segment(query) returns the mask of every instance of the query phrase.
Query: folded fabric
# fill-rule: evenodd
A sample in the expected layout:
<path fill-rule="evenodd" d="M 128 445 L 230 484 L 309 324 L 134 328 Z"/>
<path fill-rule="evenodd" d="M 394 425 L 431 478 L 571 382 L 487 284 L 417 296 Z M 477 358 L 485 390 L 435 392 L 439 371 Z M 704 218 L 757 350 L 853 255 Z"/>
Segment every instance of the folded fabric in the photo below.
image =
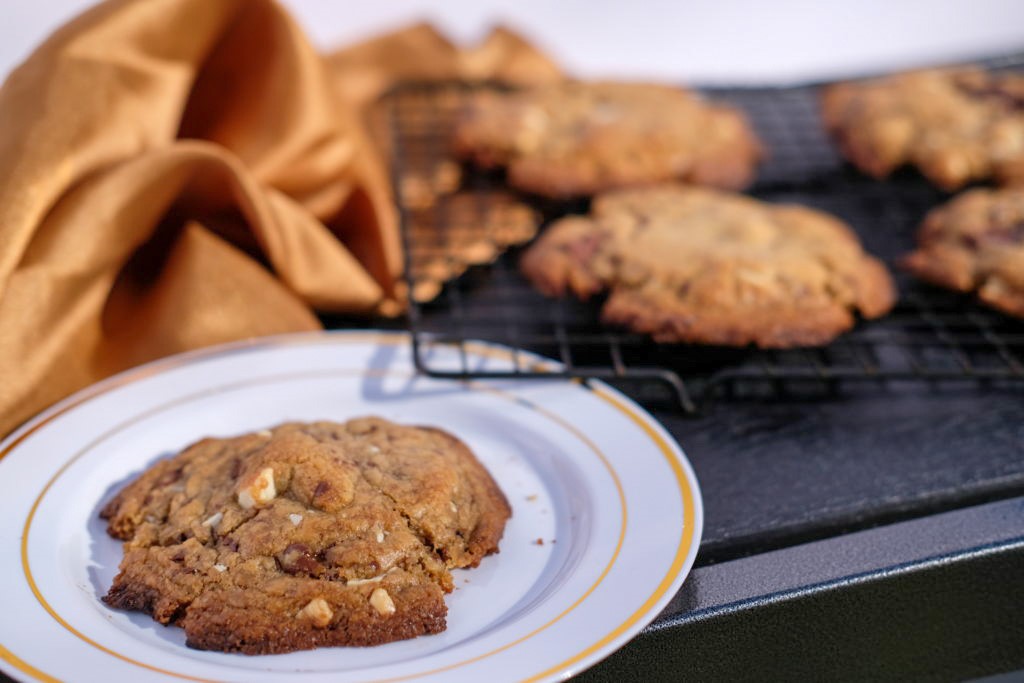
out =
<path fill-rule="evenodd" d="M 363 108 L 399 78 L 497 77 L 524 80 L 558 77 L 552 64 L 514 35 L 499 30 L 478 49 L 462 53 L 424 25 L 322 58 L 286 13 L 273 0 L 111 0 L 90 10 L 55 33 L 0 88 L 0 435 L 66 394 L 114 372 L 171 353 L 246 337 L 319 328 L 315 311 L 390 315 L 401 311 L 401 252 L 380 146 L 369 139 Z"/>

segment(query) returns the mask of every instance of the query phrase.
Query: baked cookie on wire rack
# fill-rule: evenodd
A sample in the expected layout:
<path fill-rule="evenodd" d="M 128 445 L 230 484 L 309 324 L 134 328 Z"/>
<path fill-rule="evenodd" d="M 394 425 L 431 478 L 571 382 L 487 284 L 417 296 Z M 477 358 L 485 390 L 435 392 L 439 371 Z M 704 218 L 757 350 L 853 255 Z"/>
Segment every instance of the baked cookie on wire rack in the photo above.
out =
<path fill-rule="evenodd" d="M 1024 75 L 1011 73 L 991 73 L 974 68 L 918 70 L 872 80 L 836 84 L 823 89 L 821 101 L 823 121 L 847 158 L 862 171 L 876 178 L 885 178 L 900 166 L 913 165 L 936 186 L 952 191 L 972 182 L 992 179 L 1001 184 L 1024 180 Z"/>
<path fill-rule="evenodd" d="M 931 283 L 959 292 L 974 292 L 984 304 L 1016 317 L 1024 319 L 1024 186 L 999 189 L 976 189 L 968 191 L 930 212 L 925 218 L 917 234 L 918 248 L 902 260 L 902 265 L 916 276 Z"/>
<path fill-rule="evenodd" d="M 570 293 L 584 299 L 605 291 L 609 293 L 602 310 L 602 321 L 651 335 L 656 341 L 779 348 L 823 345 L 854 326 L 856 313 L 871 319 L 890 311 L 896 296 L 891 276 L 881 262 L 864 252 L 855 234 L 839 218 L 802 206 L 765 203 L 743 195 L 704 188 L 671 184 L 606 193 L 595 198 L 590 215 L 567 217 L 555 222 L 525 254 L 520 263 L 523 274 L 543 293 L 554 296 Z"/>
<path fill-rule="evenodd" d="M 484 168 L 505 167 L 509 186 L 533 194 L 559 199 L 591 195 L 617 188 L 671 180 L 739 190 L 751 184 L 763 149 L 744 115 L 734 107 L 709 102 L 687 90 L 660 85 L 605 82 L 567 82 L 513 92 L 485 91 L 470 100 L 455 125 L 454 140 L 456 154 Z"/>
<path fill-rule="evenodd" d="M 510 247 L 528 242 L 537 234 L 541 219 L 537 211 L 507 191 L 476 189 L 439 197 L 435 206 L 408 212 L 406 228 L 409 248 L 411 295 L 416 302 L 425 302 L 438 297 L 445 283 L 461 275 L 470 267 L 491 263 Z"/>

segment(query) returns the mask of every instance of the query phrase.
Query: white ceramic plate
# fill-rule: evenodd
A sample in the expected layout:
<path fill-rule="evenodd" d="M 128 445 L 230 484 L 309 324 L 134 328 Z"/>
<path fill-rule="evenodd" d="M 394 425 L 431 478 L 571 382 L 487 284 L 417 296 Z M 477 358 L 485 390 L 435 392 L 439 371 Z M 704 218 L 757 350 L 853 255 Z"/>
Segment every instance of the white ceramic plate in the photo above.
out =
<path fill-rule="evenodd" d="M 288 681 L 556 680 L 573 674 L 611 653 L 655 617 L 678 589 L 693 562 L 701 535 L 702 507 L 697 482 L 681 450 L 649 415 L 608 386 L 559 381 L 457 383 L 414 376 L 407 336 L 381 333 L 325 333 L 279 337 L 182 355 L 133 370 L 84 390 L 40 415 L 0 444 L 0 595 L 0 668 L 18 678 L 123 681 L 159 680 Z M 485 559 L 477 569 L 457 572 L 445 633 L 369 648 L 338 648 L 260 657 L 198 651 L 185 647 L 182 629 L 161 626 L 145 615 L 109 609 L 101 601 L 121 559 L 120 544 L 108 537 L 97 514 L 116 489 L 151 463 L 206 435 L 229 436 L 289 420 L 344 419 L 371 413 L 402 423 L 438 425 L 462 438 L 489 469 L 513 505 L 499 554 Z M 468 362 L 481 369 L 508 366 L 508 353 L 492 346 L 472 346 Z M 439 362 L 459 362 L 453 350 L 434 350 Z"/>

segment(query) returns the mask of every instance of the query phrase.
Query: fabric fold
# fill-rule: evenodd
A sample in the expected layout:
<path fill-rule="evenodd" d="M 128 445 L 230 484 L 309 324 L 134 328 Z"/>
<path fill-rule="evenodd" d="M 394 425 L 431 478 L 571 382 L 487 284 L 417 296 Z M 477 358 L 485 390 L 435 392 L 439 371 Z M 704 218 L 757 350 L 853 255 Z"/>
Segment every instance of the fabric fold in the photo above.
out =
<path fill-rule="evenodd" d="M 378 40 L 382 49 L 352 48 L 325 59 L 309 43 L 300 28 L 274 0 L 107 0 L 58 30 L 9 76 L 0 91 L 0 435 L 45 406 L 109 374 L 169 354 L 226 341 L 320 327 L 314 311 L 390 315 L 401 312 L 401 251 L 384 158 L 366 123 L 366 109 L 383 90 L 402 78 L 501 77 L 506 69 L 552 75 L 558 71 L 521 39 L 502 31 L 472 51 L 463 52 L 423 25 Z"/>

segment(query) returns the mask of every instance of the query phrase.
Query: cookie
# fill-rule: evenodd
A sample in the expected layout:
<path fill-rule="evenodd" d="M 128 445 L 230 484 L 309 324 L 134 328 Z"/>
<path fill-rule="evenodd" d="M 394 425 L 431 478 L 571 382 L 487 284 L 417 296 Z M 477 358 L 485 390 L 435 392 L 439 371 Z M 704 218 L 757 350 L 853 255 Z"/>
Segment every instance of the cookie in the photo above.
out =
<path fill-rule="evenodd" d="M 462 178 L 461 168 L 454 160 L 442 158 L 428 163 L 419 164 L 416 168 L 404 170 L 399 174 L 399 190 L 400 202 L 404 207 L 414 210 L 422 210 L 432 208 L 441 196 L 453 193 L 458 189 Z"/>
<path fill-rule="evenodd" d="M 409 212 L 407 218 L 413 299 L 420 302 L 429 301 L 439 294 L 444 283 L 462 274 L 468 267 L 492 262 L 509 247 L 527 242 L 535 236 L 540 222 L 537 212 L 507 192 L 496 190 L 479 190 L 442 197 L 435 208 Z"/>
<path fill-rule="evenodd" d="M 427 88 L 396 91 L 368 106 L 365 119 L 373 143 L 379 146 L 382 157 L 393 161 L 393 174 L 395 198 L 400 206 L 412 209 L 425 209 L 434 205 L 440 196 L 455 192 L 462 183 L 462 167 L 449 153 L 451 145 L 451 124 L 462 101 L 462 93 L 454 88 Z"/>
<path fill-rule="evenodd" d="M 826 88 L 822 95 L 822 113 L 825 125 L 837 141 L 846 157 L 861 170 L 875 178 L 884 178 L 903 165 L 912 165 L 938 187 L 951 191 L 971 182 L 991 178 L 1002 184 L 1024 179 L 1024 75 L 988 73 L 978 69 L 945 69 L 905 73 L 875 80 L 839 84 Z"/>
<path fill-rule="evenodd" d="M 926 216 L 917 234 L 918 248 L 902 260 L 902 265 L 918 277 L 934 284 L 961 292 L 975 292 L 980 300 L 990 306 L 1013 316 L 1024 318 L 1024 188 L 1006 188 L 997 190 L 977 189 L 966 192 L 932 211 Z"/>
<path fill-rule="evenodd" d="M 371 645 L 443 631 L 447 623 L 443 595 L 453 589 L 450 568 L 476 566 L 486 554 L 495 553 L 511 508 L 485 468 L 458 439 L 438 429 L 402 426 L 377 418 L 362 418 L 343 423 L 285 424 L 274 429 L 232 438 L 202 440 L 174 457 L 159 461 L 121 491 L 101 510 L 111 536 L 125 541 L 120 570 L 103 601 L 112 607 L 144 611 L 161 623 L 183 626 L 189 647 L 252 654 L 279 653 L 322 646 Z"/>
<path fill-rule="evenodd" d="M 587 196 L 611 189 L 676 179 L 698 184 L 739 190 L 751 183 L 762 148 L 743 114 L 731 107 L 706 102 L 687 90 L 648 84 L 566 82 L 518 92 L 485 91 L 470 101 L 455 125 L 454 142 L 457 155 L 485 168 L 506 167 L 509 185 L 524 191 L 553 198 Z"/>
<path fill-rule="evenodd" d="M 825 344 L 854 325 L 854 311 L 873 319 L 891 309 L 895 298 L 893 282 L 883 264 L 863 251 L 854 233 L 836 217 L 803 206 L 767 204 L 738 194 L 678 184 L 611 192 L 595 198 L 590 215 L 564 218 L 551 226 L 521 259 L 521 271 L 542 292 L 553 297 L 569 292 L 585 299 L 608 289 L 609 295 L 602 309 L 602 320 L 653 336 L 656 341 L 784 348 Z"/>

